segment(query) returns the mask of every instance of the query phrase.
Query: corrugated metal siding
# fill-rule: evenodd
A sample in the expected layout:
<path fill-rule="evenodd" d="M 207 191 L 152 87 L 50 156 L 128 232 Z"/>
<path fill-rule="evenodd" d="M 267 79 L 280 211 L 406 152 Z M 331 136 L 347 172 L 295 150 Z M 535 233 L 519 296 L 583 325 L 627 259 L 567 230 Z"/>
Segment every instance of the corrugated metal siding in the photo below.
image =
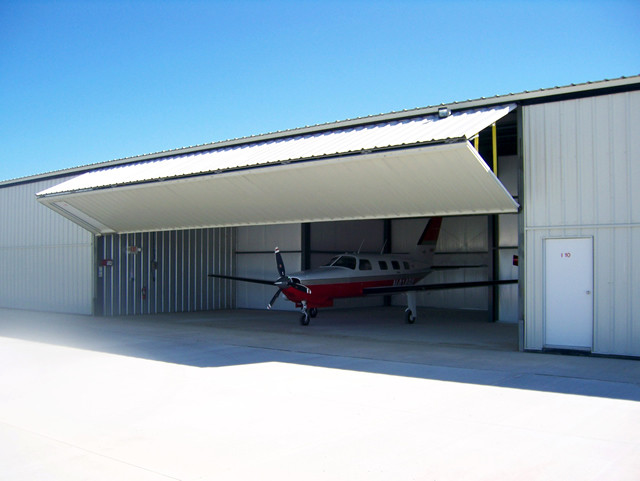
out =
<path fill-rule="evenodd" d="M 235 233 L 233 228 L 218 229 L 198 229 L 101 236 L 98 240 L 98 262 L 108 259 L 113 261 L 113 265 L 99 268 L 98 277 L 98 301 L 100 312 L 105 316 L 156 313 L 197 311 L 230 308 L 235 307 L 235 286 L 233 282 L 207 277 L 209 273 L 234 275 Z M 137 254 L 128 254 L 128 248 L 133 246 L 140 248 L 141 252 Z"/>
<path fill-rule="evenodd" d="M 87 244 L 91 243 L 92 234 L 65 219 L 36 201 L 36 193 L 46 188 L 63 182 L 65 178 L 22 184 L 0 188 L 0 248 L 15 247 L 33 247 Z"/>
<path fill-rule="evenodd" d="M 457 112 L 446 118 L 441 119 L 436 115 L 390 121 L 380 123 L 270 140 L 168 157 L 160 159 L 93 171 L 44 191 L 39 195 L 45 195 L 113 185 L 122 185 L 151 180 L 164 179 L 221 171 L 243 167 L 252 167 L 293 160 L 314 158 L 381 148 L 450 139 L 469 138 L 509 113 L 516 105 L 510 105 Z"/>
<path fill-rule="evenodd" d="M 525 169 L 525 222 L 526 282 L 525 307 L 526 325 L 525 348 L 540 349 L 544 344 L 543 238 L 551 237 L 594 236 L 594 353 L 640 356 L 640 209 L 640 135 L 640 92 L 625 93 L 525 107 L 523 114 Z"/>
<path fill-rule="evenodd" d="M 0 188 L 0 307 L 82 314 L 92 314 L 93 284 L 93 235 L 37 202 L 35 195 L 39 191 L 60 183 L 61 179 L 55 179 L 11 186 Z"/>

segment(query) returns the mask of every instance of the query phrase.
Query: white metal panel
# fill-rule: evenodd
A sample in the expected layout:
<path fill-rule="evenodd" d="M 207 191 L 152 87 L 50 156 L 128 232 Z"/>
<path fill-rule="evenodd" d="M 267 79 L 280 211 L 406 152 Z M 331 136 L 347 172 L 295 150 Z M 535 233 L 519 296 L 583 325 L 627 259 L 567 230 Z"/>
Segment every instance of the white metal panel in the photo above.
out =
<path fill-rule="evenodd" d="M 37 202 L 35 197 L 36 193 L 46 188 L 60 183 L 61 179 L 50 179 L 43 181 L 15 185 L 0 188 L 0 247 L 39 247 L 61 245 L 76 245 L 92 243 L 92 235 L 77 225 L 64 218 Z"/>
<path fill-rule="evenodd" d="M 93 235 L 38 203 L 35 197 L 36 192 L 59 183 L 60 179 L 13 185 L 0 188 L 0 307 L 82 314 L 91 314 L 93 294 Z"/>
<path fill-rule="evenodd" d="M 503 285 L 498 287 L 499 291 L 498 320 L 506 322 L 518 322 L 518 285 Z M 519 267 L 513 265 L 513 256 L 518 254 L 518 248 L 514 249 L 503 249 L 499 250 L 499 279 L 503 280 L 510 279 L 519 279 Z"/>
<path fill-rule="evenodd" d="M 526 140 L 526 155 L 527 227 L 537 227 L 575 225 L 640 224 L 640 194 L 635 186 L 640 185 L 640 168 L 637 160 L 640 155 L 640 138 L 636 133 L 640 127 L 640 91 L 532 106 L 524 108 L 524 132 Z"/>
<path fill-rule="evenodd" d="M 438 241 L 434 263 L 438 265 L 487 265 L 487 216 L 464 216 L 462 217 L 446 217 L 443 221 Z M 417 292 L 417 302 L 419 306 L 441 308 L 472 309 L 486 310 L 488 306 L 488 295 L 486 286 L 480 288 Z M 411 253 L 426 225 L 427 219 L 394 219 L 392 225 L 393 253 Z M 466 268 L 433 272 L 421 282 L 426 284 L 486 281 L 488 272 L 486 267 L 479 268 Z M 406 305 L 406 296 L 394 296 L 393 305 Z"/>
<path fill-rule="evenodd" d="M 331 155 L 344 154 L 381 148 L 402 146 L 448 139 L 467 139 L 498 120 L 515 108 L 514 103 L 510 105 L 457 112 L 446 118 L 442 119 L 435 115 L 372 124 L 252 143 L 175 156 L 90 172 L 51 188 L 41 191 L 41 196 L 107 186 L 111 186 L 215 172 L 246 167 L 253 167 L 286 161 L 315 158 Z"/>
<path fill-rule="evenodd" d="M 324 221 L 441 215 L 515 212 L 518 206 L 473 147 L 467 142 L 394 151 L 282 165 L 277 168 L 254 169 L 186 180 L 171 181 L 70 194 L 64 196 L 39 199 L 44 203 L 66 202 L 117 232 L 139 232 L 157 230 Z"/>
<path fill-rule="evenodd" d="M 502 156 L 498 158 L 498 178 L 512 196 L 516 197 L 520 194 L 518 192 L 519 158 L 516 154 L 515 156 Z"/>
<path fill-rule="evenodd" d="M 277 280 L 278 276 L 274 254 L 244 253 L 238 253 L 236 257 L 237 265 L 236 275 L 242 277 Z M 243 282 L 237 282 L 236 291 L 236 308 L 266 309 L 267 305 L 275 293 L 278 291 L 277 287 Z M 301 270 L 301 253 L 283 253 L 282 257 L 287 273 Z M 273 306 L 273 310 L 280 310 L 291 311 L 296 309 L 295 304 L 287 300 L 283 294 Z"/>
<path fill-rule="evenodd" d="M 331 252 L 335 253 L 350 252 L 357 252 L 380 253 L 384 247 L 383 232 L 384 225 L 382 220 L 369 220 L 365 221 L 331 222 L 316 223 L 311 224 L 311 251 Z"/>
<path fill-rule="evenodd" d="M 445 219 L 441 228 L 438 244 L 438 249 L 442 252 L 453 253 L 488 252 L 488 237 L 487 235 L 488 223 L 486 216 L 465 216 Z"/>
<path fill-rule="evenodd" d="M 282 251 L 301 251 L 301 224 L 286 224 L 284 225 L 245 226 L 237 229 L 237 252 L 241 253 L 248 252 L 273 252 L 276 246 Z"/>
<path fill-rule="evenodd" d="M 89 245 L 60 245 L 25 248 L 0 248 L 0 306 L 6 308 L 82 314 L 92 314 L 93 282 L 93 247 Z"/>
<path fill-rule="evenodd" d="M 525 168 L 525 260 L 526 266 L 525 321 L 525 348 L 540 349 L 544 346 L 543 325 L 543 238 L 594 236 L 594 353 L 640 356 L 640 307 L 638 303 L 640 260 L 640 193 L 636 186 L 640 184 L 640 130 L 640 91 L 523 107 L 523 124 Z"/>
<path fill-rule="evenodd" d="M 289 225 L 245 226 L 236 229 L 237 235 L 236 276 L 276 281 L 278 277 L 274 251 L 275 247 L 279 246 L 287 274 L 301 269 L 301 224 L 291 224 Z M 265 285 L 236 282 L 236 304 L 237 308 L 266 309 L 267 305 L 277 290 L 276 286 L 271 287 Z M 273 306 L 273 310 L 294 310 L 296 306 L 281 295 L 279 300 Z"/>
<path fill-rule="evenodd" d="M 499 228 L 498 245 L 501 247 L 518 247 L 518 214 L 505 214 L 499 216 Z"/>

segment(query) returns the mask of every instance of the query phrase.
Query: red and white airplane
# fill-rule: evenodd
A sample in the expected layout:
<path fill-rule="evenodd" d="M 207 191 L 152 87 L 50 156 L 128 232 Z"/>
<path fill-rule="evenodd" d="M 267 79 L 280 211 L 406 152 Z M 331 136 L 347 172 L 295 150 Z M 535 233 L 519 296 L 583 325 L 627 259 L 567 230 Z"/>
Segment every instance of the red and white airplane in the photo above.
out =
<path fill-rule="evenodd" d="M 308 325 L 311 318 L 316 317 L 318 308 L 333 306 L 334 299 L 365 296 L 403 293 L 407 295 L 408 305 L 404 316 L 406 323 L 413 324 L 417 318 L 416 291 L 450 289 L 513 284 L 518 280 L 507 280 L 417 285 L 417 283 L 432 272 L 439 270 L 481 266 L 434 266 L 433 261 L 437 242 L 442 222 L 442 217 L 432 217 L 427 224 L 413 252 L 408 255 L 380 254 L 353 254 L 347 253 L 334 257 L 326 264 L 317 268 L 298 272 L 287 275 L 279 248 L 274 249 L 279 277 L 276 281 L 212 274 L 208 277 L 220 278 L 276 286 L 278 290 L 266 307 L 270 309 L 281 293 L 301 310 L 300 324 L 304 326 Z"/>

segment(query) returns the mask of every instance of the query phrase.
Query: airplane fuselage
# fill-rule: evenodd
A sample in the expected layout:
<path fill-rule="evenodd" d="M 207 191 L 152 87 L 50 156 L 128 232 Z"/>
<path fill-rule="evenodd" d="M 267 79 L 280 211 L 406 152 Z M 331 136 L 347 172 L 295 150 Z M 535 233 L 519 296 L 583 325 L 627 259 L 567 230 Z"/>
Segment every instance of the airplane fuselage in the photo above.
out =
<path fill-rule="evenodd" d="M 294 281 L 307 287 L 311 292 L 306 292 L 290 287 L 282 291 L 285 296 L 299 307 L 306 303 L 307 308 L 329 307 L 333 305 L 333 299 L 341 298 L 358 297 L 364 295 L 364 290 L 368 288 L 383 287 L 408 286 L 414 285 L 431 272 L 430 265 L 417 261 L 406 256 L 397 255 L 353 254 L 345 254 L 334 257 L 329 263 L 314 269 L 297 272 L 289 275 Z"/>

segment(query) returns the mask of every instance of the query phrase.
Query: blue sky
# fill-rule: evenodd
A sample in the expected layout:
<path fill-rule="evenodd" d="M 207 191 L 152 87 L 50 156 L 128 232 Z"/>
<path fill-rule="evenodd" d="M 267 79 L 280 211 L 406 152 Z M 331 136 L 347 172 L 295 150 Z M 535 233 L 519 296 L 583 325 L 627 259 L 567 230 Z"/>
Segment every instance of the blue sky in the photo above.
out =
<path fill-rule="evenodd" d="M 54 1 L 0 1 L 0 181 L 119 158 L 356 117 L 494 95 L 640 74 L 640 2 L 636 1 L 392 1 Z"/>

